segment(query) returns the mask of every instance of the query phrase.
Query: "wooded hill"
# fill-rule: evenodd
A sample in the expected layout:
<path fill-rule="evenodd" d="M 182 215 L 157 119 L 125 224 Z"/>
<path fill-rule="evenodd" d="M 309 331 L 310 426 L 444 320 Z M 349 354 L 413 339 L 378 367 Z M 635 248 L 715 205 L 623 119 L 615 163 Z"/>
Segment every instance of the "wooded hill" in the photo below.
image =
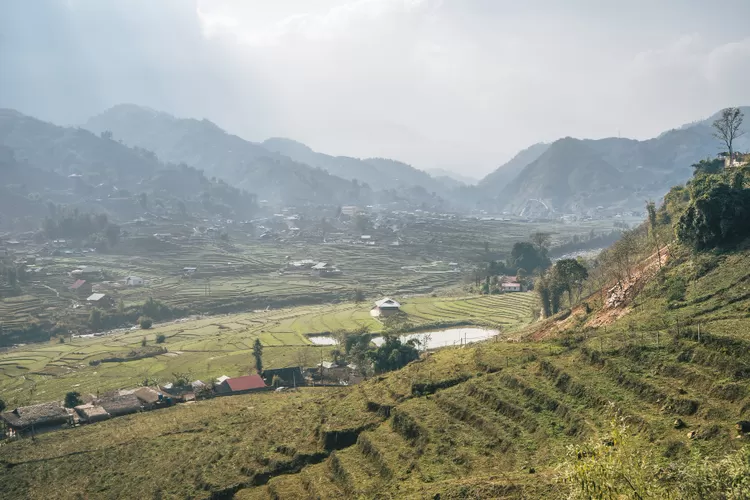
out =
<path fill-rule="evenodd" d="M 492 206 L 517 213 L 546 213 L 548 209 L 558 212 L 587 212 L 600 206 L 624 210 L 640 209 L 644 199 L 660 199 L 673 185 L 685 182 L 692 174 L 690 165 L 708 157 L 714 157 L 724 149 L 713 135 L 712 123 L 716 115 L 707 119 L 665 132 L 657 137 L 643 141 L 621 138 L 610 138 L 595 140 L 579 139 L 567 137 L 548 145 L 539 144 L 522 151 L 518 156 L 483 179 L 478 186 L 493 202 Z M 750 135 L 737 140 L 736 151 L 750 150 Z M 750 113 L 750 107 L 741 108 L 746 114 Z"/>
<path fill-rule="evenodd" d="M 0 167 L 3 177 L 2 213 L 8 218 L 49 215 L 49 203 L 58 204 L 93 212 L 110 214 L 113 218 L 126 219 L 143 214 L 144 210 L 172 206 L 177 213 L 179 205 L 188 209 L 191 213 L 245 217 L 250 216 L 257 208 L 255 196 L 219 180 L 210 180 L 200 171 L 185 165 L 163 163 L 150 151 L 127 146 L 106 136 L 96 135 L 84 129 L 61 127 L 27 116 L 12 110 L 0 110 Z M 39 226 L 31 220 L 29 230 Z"/>

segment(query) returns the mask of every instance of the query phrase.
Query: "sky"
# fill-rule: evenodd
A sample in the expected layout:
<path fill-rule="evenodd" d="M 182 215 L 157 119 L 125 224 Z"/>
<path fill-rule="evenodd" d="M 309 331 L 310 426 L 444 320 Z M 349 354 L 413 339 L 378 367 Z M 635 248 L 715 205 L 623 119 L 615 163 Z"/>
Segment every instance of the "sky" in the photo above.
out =
<path fill-rule="evenodd" d="M 0 0 L 0 105 L 60 124 L 78 124 L 118 103 L 136 103 L 184 117 L 207 118 L 231 132 L 257 142 L 269 137 L 290 137 L 327 154 L 394 158 L 424 169 L 441 168 L 476 177 L 483 176 L 527 146 L 568 136 L 594 138 L 618 136 L 642 139 L 710 115 L 725 106 L 750 105 L 750 1 L 744 0 L 611 0 L 272 0 Z"/>

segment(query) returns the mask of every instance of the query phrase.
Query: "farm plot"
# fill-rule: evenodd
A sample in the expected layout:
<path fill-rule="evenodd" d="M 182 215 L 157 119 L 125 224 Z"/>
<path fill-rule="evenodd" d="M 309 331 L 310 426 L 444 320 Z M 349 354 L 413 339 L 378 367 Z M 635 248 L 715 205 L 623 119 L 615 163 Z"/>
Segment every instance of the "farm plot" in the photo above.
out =
<path fill-rule="evenodd" d="M 341 330 L 352 330 L 366 325 L 374 334 L 381 331 L 384 325 L 369 315 L 370 304 L 343 303 L 334 305 L 287 308 L 235 315 L 215 316 L 192 320 L 180 320 L 157 326 L 150 330 L 134 330 L 120 331 L 100 337 L 76 338 L 63 344 L 55 342 L 18 347 L 0 354 L 0 393 L 5 400 L 17 404 L 48 400 L 51 396 L 61 398 L 70 390 L 96 392 L 137 386 L 145 380 L 171 381 L 177 373 L 189 373 L 191 378 L 209 381 L 221 375 L 235 376 L 253 371 L 252 344 L 259 338 L 264 347 L 263 358 L 265 368 L 273 368 L 313 364 L 330 358 L 331 346 L 314 346 L 307 336 Z M 520 293 L 495 296 L 452 298 L 412 297 L 403 300 L 403 309 L 408 319 L 415 327 L 434 328 L 451 324 L 474 324 L 508 328 L 526 323 L 531 318 L 531 307 L 535 300 L 533 294 Z M 111 353 L 125 353 L 139 349 L 144 340 L 148 346 L 154 346 L 158 335 L 164 335 L 167 353 L 153 357 L 122 362 L 91 365 L 90 361 L 104 357 Z"/>

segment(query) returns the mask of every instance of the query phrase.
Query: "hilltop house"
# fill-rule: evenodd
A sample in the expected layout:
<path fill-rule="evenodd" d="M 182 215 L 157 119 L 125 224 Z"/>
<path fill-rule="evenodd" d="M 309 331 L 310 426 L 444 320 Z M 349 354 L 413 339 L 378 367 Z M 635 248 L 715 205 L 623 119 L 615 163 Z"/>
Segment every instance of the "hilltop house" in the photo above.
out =
<path fill-rule="evenodd" d="M 724 154 L 725 169 L 738 168 L 747 165 L 750 160 L 750 155 L 743 155 L 742 153 L 734 152 L 733 154 L 733 158 L 730 158 L 729 154 L 727 153 Z"/>
<path fill-rule="evenodd" d="M 4 421 L 8 427 L 16 433 L 23 433 L 29 431 L 36 433 L 42 431 L 49 430 L 69 423 L 72 417 L 65 408 L 63 408 L 60 402 L 50 402 L 29 406 L 16 408 L 15 410 L 0 414 L 0 419 Z"/>
<path fill-rule="evenodd" d="M 374 306 L 371 310 L 371 316 L 376 317 L 386 317 L 391 316 L 400 312 L 400 303 L 390 298 L 386 297 L 376 302 Z"/>
<path fill-rule="evenodd" d="M 77 294 L 82 297 L 86 297 L 90 296 L 93 292 L 91 283 L 87 282 L 88 281 L 81 279 L 77 279 L 69 288 L 69 290 Z"/>
<path fill-rule="evenodd" d="M 218 394 L 238 394 L 262 390 L 266 388 L 266 384 L 259 374 L 258 374 L 226 379 L 215 388 Z"/>

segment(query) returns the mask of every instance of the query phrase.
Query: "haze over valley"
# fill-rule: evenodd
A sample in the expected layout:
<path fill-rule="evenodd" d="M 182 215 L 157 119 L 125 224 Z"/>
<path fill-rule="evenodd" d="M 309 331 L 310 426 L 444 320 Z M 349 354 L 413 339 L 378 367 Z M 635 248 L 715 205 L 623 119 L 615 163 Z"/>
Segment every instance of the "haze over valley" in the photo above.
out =
<path fill-rule="evenodd" d="M 636 1 L 617 6 L 586 0 L 514 3 L 484 0 L 41 0 L 5 3 L 0 13 L 0 498 L 269 499 L 739 499 L 750 498 L 750 273 L 750 28 L 750 2 Z"/>

